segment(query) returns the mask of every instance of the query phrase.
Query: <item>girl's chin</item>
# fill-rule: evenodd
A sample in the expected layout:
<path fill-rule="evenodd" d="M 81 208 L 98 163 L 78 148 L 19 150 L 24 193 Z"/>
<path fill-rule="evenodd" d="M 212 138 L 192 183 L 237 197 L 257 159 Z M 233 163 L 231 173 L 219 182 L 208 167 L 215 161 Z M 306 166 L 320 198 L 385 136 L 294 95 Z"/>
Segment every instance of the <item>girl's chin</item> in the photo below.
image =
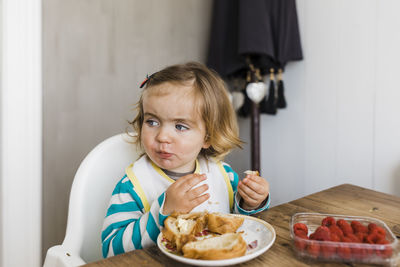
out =
<path fill-rule="evenodd" d="M 163 169 L 169 170 L 170 169 L 175 169 L 177 167 L 176 164 L 173 163 L 171 159 L 166 159 L 157 157 L 156 159 L 152 159 L 155 164 L 159 167 Z"/>
<path fill-rule="evenodd" d="M 157 161 L 153 161 L 156 165 L 162 169 L 163 169 L 174 172 L 181 173 L 190 172 L 191 170 L 190 168 L 186 168 L 182 166 L 177 165 L 179 164 L 174 164 L 174 163 L 168 160 L 160 160 L 158 159 Z M 187 169 L 189 170 L 186 170 Z"/>

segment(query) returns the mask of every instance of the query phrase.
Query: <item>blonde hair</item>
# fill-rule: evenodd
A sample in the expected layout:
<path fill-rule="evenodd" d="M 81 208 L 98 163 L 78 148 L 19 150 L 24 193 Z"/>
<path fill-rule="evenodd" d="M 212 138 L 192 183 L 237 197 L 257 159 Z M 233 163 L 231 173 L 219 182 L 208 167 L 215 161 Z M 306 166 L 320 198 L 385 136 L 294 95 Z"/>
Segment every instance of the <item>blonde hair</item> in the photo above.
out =
<path fill-rule="evenodd" d="M 133 121 L 129 122 L 136 133 L 134 137 L 134 143 L 141 148 L 141 133 L 143 122 L 143 92 L 150 89 L 154 86 L 167 82 L 185 84 L 191 81 L 196 94 L 202 98 L 202 103 L 200 103 L 198 111 L 205 123 L 206 131 L 206 140 L 210 145 L 208 149 L 203 149 L 200 153 L 206 157 L 214 157 L 218 159 L 222 159 L 235 147 L 241 147 L 242 142 L 239 137 L 237 121 L 236 116 L 229 98 L 225 84 L 216 72 L 197 62 L 187 62 L 189 63 L 170 66 L 160 71 L 155 73 L 148 78 L 139 101 L 136 105 L 137 114 Z"/>

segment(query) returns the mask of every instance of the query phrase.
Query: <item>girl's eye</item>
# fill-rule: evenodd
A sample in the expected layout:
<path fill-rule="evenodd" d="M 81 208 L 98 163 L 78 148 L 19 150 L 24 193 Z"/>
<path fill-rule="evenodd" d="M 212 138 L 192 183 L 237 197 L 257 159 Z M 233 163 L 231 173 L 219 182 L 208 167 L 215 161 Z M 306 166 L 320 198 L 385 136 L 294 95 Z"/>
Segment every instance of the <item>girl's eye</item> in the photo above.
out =
<path fill-rule="evenodd" d="M 146 119 L 146 124 L 148 124 L 150 126 L 157 126 L 158 124 L 158 122 L 154 120 L 148 119 L 147 121 Z"/>
<path fill-rule="evenodd" d="M 177 124 L 175 127 L 177 130 L 182 131 L 188 130 L 189 128 L 181 124 Z"/>

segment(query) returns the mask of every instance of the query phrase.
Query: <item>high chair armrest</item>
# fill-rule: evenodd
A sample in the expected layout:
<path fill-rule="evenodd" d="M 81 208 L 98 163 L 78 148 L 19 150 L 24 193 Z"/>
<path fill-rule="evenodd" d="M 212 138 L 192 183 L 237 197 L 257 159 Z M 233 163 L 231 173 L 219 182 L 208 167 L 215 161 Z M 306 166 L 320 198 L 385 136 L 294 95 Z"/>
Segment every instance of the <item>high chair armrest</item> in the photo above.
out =
<path fill-rule="evenodd" d="M 75 253 L 69 251 L 64 247 L 62 245 L 58 245 L 50 248 L 47 252 L 45 260 L 43 267 L 65 267 L 78 266 L 86 264 L 86 263 L 80 256 L 75 254 Z"/>

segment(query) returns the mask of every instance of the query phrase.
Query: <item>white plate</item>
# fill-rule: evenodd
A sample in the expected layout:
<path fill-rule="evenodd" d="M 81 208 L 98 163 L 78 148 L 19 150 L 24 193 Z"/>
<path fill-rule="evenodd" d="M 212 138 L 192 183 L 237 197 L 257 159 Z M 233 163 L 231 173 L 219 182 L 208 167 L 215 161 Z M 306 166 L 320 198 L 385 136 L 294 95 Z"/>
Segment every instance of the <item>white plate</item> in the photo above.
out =
<path fill-rule="evenodd" d="M 238 264 L 244 262 L 248 261 L 260 255 L 269 249 L 275 241 L 276 235 L 274 228 L 268 223 L 260 219 L 253 217 L 243 215 L 233 214 L 231 215 L 242 217 L 244 218 L 244 221 L 237 231 L 238 232 L 243 231 L 242 237 L 243 237 L 247 244 L 250 244 L 256 240 L 257 240 L 257 247 L 250 249 L 249 248 L 244 256 L 229 259 L 221 260 L 202 260 L 186 258 L 180 255 L 175 254 L 170 252 L 161 241 L 162 239 L 162 233 L 160 233 L 157 240 L 157 244 L 161 251 L 167 256 L 171 258 L 180 262 L 192 265 L 203 266 L 222 266 Z"/>

